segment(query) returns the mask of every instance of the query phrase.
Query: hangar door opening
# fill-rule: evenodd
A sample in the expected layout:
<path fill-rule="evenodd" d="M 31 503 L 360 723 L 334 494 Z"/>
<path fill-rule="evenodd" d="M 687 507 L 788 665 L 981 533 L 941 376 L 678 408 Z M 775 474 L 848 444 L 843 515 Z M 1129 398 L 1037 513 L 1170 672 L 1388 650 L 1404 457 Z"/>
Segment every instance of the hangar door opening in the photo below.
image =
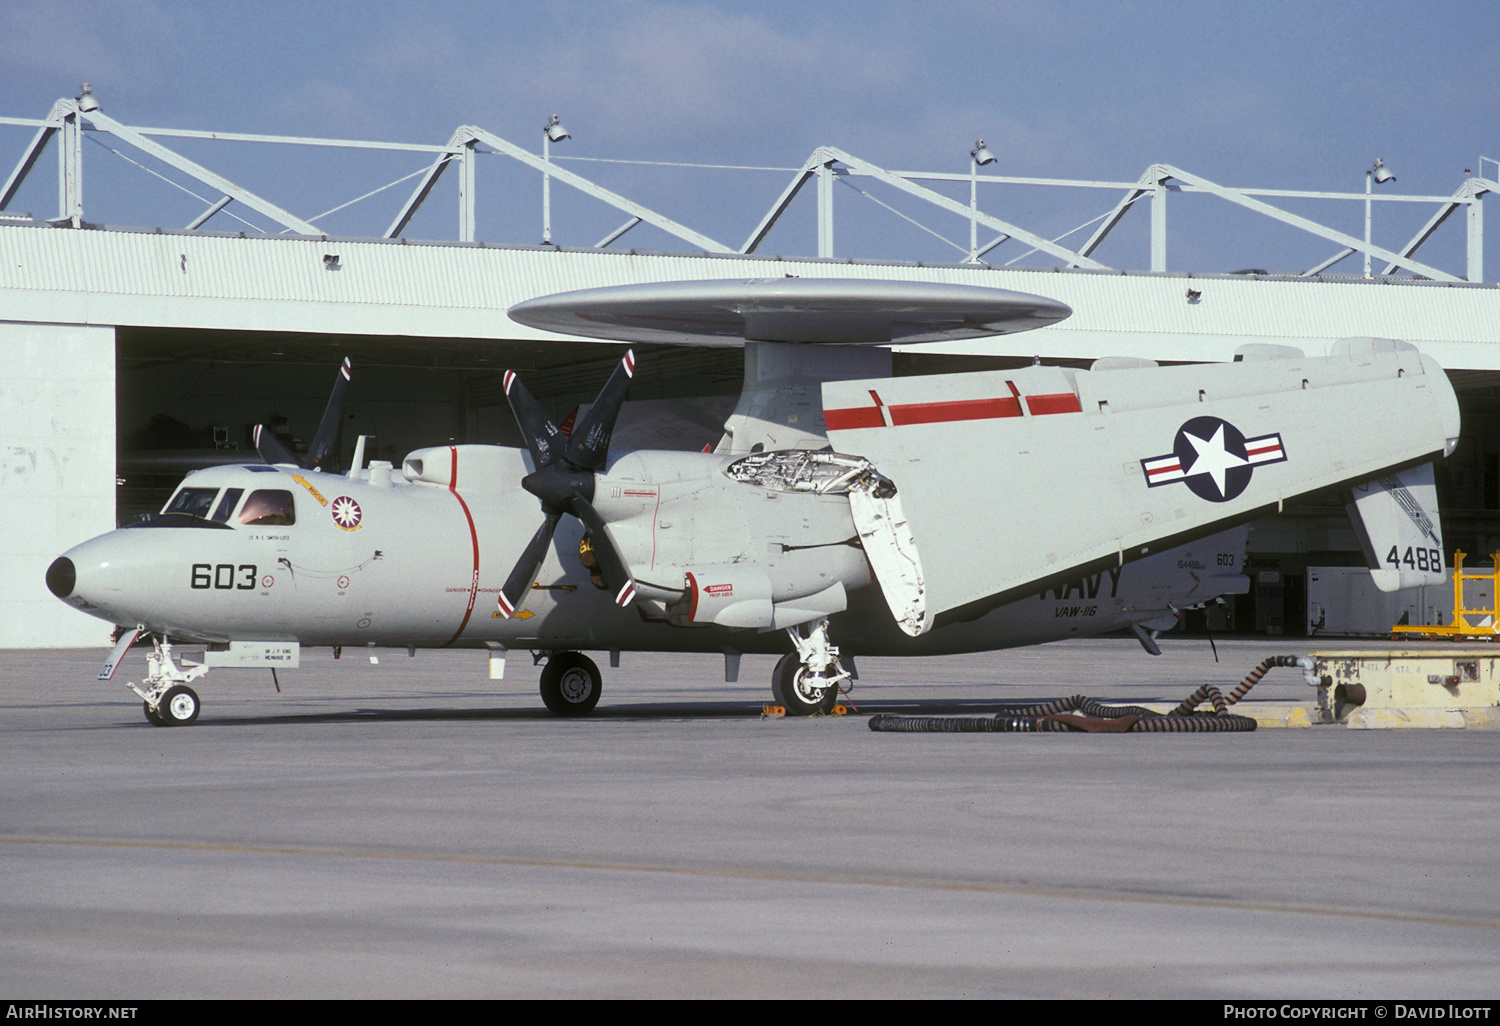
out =
<path fill-rule="evenodd" d="M 504 370 L 516 369 L 543 407 L 560 424 L 577 405 L 590 403 L 626 348 L 607 344 L 333 335 L 120 327 L 116 333 L 117 518 L 120 524 L 161 508 L 186 472 L 214 464 L 261 461 L 253 443 L 253 427 L 262 423 L 294 452 L 302 453 L 320 424 L 338 368 L 346 356 L 353 362 L 353 374 L 337 447 L 339 469 L 347 471 L 357 437 L 367 435 L 366 458 L 400 463 L 410 450 L 431 445 L 481 443 L 521 446 L 522 442 L 502 387 Z M 741 382 L 741 354 L 736 350 L 636 346 L 637 372 L 617 435 L 622 444 L 693 450 L 717 442 Z"/>

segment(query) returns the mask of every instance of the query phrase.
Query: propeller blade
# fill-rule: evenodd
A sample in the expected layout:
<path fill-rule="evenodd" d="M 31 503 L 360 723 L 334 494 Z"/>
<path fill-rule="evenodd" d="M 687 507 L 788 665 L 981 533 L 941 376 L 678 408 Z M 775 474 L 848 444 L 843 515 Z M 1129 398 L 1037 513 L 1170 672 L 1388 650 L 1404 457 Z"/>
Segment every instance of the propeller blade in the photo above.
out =
<path fill-rule="evenodd" d="M 504 389 L 536 468 L 540 469 L 556 460 L 565 439 L 513 370 L 506 370 L 504 377 Z"/>
<path fill-rule="evenodd" d="M 539 498 L 547 519 L 528 544 L 497 599 L 499 610 L 506 617 L 513 615 L 534 580 L 561 515 L 571 513 L 588 528 L 601 577 L 620 607 L 629 606 L 635 595 L 635 584 L 605 522 L 591 504 L 595 486 L 595 472 L 601 469 L 607 457 L 610 438 L 634 370 L 633 352 L 627 352 L 588 413 L 581 417 L 570 437 L 563 434 L 550 420 L 513 370 L 505 372 L 504 383 L 506 394 L 533 459 L 534 470 L 521 481 L 522 488 Z"/>
<path fill-rule="evenodd" d="M 516 612 L 533 582 L 546 555 L 554 531 L 561 517 L 560 513 L 548 511 L 544 522 L 528 543 L 497 598 L 497 607 L 503 617 L 509 618 Z"/>
<path fill-rule="evenodd" d="M 263 425 L 257 424 L 253 431 L 253 439 L 257 450 L 266 464 L 290 464 L 301 466 L 301 459 L 290 450 L 269 430 Z"/>
<path fill-rule="evenodd" d="M 565 456 L 570 463 L 589 470 L 601 470 L 606 460 L 613 430 L 634 373 L 634 352 L 628 350 L 588 412 L 578 422 L 567 442 Z"/>
<path fill-rule="evenodd" d="M 607 588 L 613 592 L 614 601 L 621 607 L 627 607 L 635 596 L 634 582 L 626 564 L 619 552 L 605 522 L 591 504 L 580 496 L 573 496 L 570 511 L 586 526 L 593 541 L 593 551 Z"/>
<path fill-rule="evenodd" d="M 332 392 L 318 429 L 301 464 L 307 469 L 319 469 L 334 473 L 338 472 L 336 447 L 341 426 L 346 395 L 351 381 L 351 360 L 345 357 L 336 376 Z"/>

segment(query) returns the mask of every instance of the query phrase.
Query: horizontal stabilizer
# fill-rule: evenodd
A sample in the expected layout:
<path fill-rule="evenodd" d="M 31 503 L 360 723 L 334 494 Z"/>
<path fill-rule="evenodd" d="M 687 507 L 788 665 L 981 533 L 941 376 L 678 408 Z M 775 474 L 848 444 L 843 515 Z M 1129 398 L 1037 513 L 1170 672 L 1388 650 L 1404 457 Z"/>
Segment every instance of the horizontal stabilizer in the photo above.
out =
<path fill-rule="evenodd" d="M 1445 582 L 1444 548 L 1439 519 L 1433 464 L 1426 463 L 1354 487 L 1348 509 L 1366 556 L 1373 581 L 1380 590 L 1386 592 Z"/>

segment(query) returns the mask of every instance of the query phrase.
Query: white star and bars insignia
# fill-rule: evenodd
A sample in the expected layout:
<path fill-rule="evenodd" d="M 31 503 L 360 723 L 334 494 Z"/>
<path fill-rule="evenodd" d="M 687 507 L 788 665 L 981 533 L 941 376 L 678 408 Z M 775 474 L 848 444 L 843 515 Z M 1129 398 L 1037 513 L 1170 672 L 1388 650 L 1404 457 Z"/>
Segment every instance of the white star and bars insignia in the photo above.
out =
<path fill-rule="evenodd" d="M 1215 417 L 1197 417 L 1182 425 L 1176 436 L 1173 452 L 1141 460 L 1142 470 L 1149 488 L 1181 482 L 1202 498 L 1217 502 L 1229 501 L 1242 493 L 1249 483 L 1253 467 L 1287 461 L 1287 456 L 1279 432 L 1246 439 L 1232 424 Z"/>

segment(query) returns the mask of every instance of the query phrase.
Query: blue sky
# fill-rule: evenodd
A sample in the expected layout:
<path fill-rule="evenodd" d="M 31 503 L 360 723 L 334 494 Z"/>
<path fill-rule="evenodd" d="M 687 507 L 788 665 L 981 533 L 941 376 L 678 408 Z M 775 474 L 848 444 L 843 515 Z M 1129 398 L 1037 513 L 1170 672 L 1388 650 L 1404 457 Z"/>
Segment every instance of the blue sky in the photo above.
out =
<path fill-rule="evenodd" d="M 458 124 L 473 123 L 534 149 L 547 114 L 558 112 L 572 135 L 557 156 L 791 167 L 827 143 L 892 169 L 965 172 L 975 137 L 984 136 L 999 157 L 996 174 L 1133 180 L 1152 163 L 1170 163 L 1227 185 L 1357 192 L 1376 155 L 1395 170 L 1400 193 L 1450 195 L 1482 156 L 1500 158 L 1500 38 L 1493 4 L 1455 0 L 1335 2 L 884 0 L 737 3 L 669 0 L 435 1 L 421 4 L 215 0 L 0 0 L 0 116 L 37 117 L 90 80 L 107 113 L 130 124 L 442 144 Z M 302 216 L 310 216 L 420 167 L 423 158 L 316 153 L 225 144 L 173 144 Z M 572 169 L 737 247 L 789 179 L 787 172 L 724 172 L 575 163 Z M 1196 196 L 1172 205 L 1172 270 L 1310 267 L 1337 248 Z M 185 224 L 202 207 L 95 145 L 85 149 L 88 217 L 111 223 Z M 850 190 L 839 190 L 839 256 L 944 260 L 962 256 Z M 539 242 L 540 186 L 537 176 L 492 162 L 481 173 L 480 236 L 494 242 Z M 1053 237 L 1109 209 L 1116 194 L 985 189 L 983 207 Z M 623 217 L 554 187 L 554 237 L 563 244 L 590 245 Z M 326 222 L 333 235 L 378 234 L 410 187 L 399 186 Z M 809 194 L 768 243 L 769 250 L 804 255 L 815 247 Z M 1393 203 L 1377 209 L 1376 241 L 1397 247 L 1431 211 Z M 1116 266 L 1145 267 L 1144 210 L 1098 255 Z M 1455 220 L 1422 252 L 1432 263 L 1462 274 L 1462 223 Z M 410 234 L 452 237 L 456 202 L 440 190 Z M 966 223 L 885 193 L 877 194 L 954 241 L 967 243 Z M 1362 232 L 1362 204 L 1324 203 L 1295 208 L 1351 233 Z M 57 187 L 46 164 L 12 207 L 52 214 Z M 7 172 L 31 131 L 0 125 L 0 163 Z M 671 247 L 666 237 L 641 232 L 628 245 Z M 1021 253 L 1012 242 L 991 257 L 999 263 Z M 1358 273 L 1352 257 L 1337 270 Z"/>

